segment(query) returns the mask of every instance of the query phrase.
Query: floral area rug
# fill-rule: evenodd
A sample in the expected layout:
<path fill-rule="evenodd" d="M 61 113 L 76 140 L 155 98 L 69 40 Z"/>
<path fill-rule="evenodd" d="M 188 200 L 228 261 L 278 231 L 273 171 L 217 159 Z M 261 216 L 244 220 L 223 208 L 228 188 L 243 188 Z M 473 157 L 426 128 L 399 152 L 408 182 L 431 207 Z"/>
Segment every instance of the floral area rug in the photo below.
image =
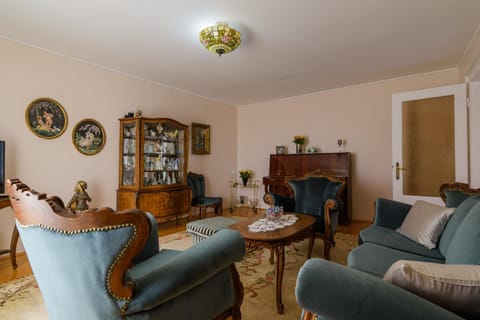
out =
<path fill-rule="evenodd" d="M 244 288 L 244 298 L 241 309 L 242 313 L 242 319 L 247 320 L 282 319 L 287 320 L 300 318 L 301 308 L 297 305 L 294 292 L 296 277 L 300 268 L 306 260 L 307 248 L 307 240 L 285 247 L 285 265 L 282 290 L 283 303 L 285 307 L 284 314 L 280 315 L 276 312 L 275 287 L 275 264 L 269 264 L 270 250 L 266 249 L 260 249 L 248 251 L 244 259 L 236 265 Z M 0 284 L 0 320 L 44 320 L 48 319 L 40 292 L 33 275 L 9 282 Z M 357 238 L 353 235 L 337 233 L 335 237 L 336 245 L 331 251 L 331 260 L 345 265 L 348 252 L 356 246 Z M 159 238 L 161 248 L 183 250 L 192 246 L 192 240 L 189 234 L 182 232 L 169 235 Z M 323 257 L 322 240 L 316 239 L 313 257 Z"/>
<path fill-rule="evenodd" d="M 33 274 L 16 280 L 0 284 L 0 319 L 5 320 L 12 320 L 16 319 L 21 320 L 48 319 L 43 300 L 34 277 Z"/>
<path fill-rule="evenodd" d="M 295 296 L 295 287 L 297 275 L 300 268 L 306 261 L 308 240 L 297 243 L 293 243 L 285 248 L 285 261 L 282 290 L 282 299 L 285 309 L 282 315 L 278 314 L 276 310 L 276 283 L 275 264 L 271 265 L 269 261 L 270 255 L 270 249 L 259 249 L 247 252 L 245 257 L 237 266 L 244 289 L 244 300 L 241 307 L 242 315 L 242 319 L 251 320 L 262 319 L 273 319 L 296 320 L 300 319 L 301 307 L 297 304 Z M 357 245 L 357 237 L 349 234 L 343 234 L 337 233 L 335 237 L 336 246 L 331 249 L 330 255 L 332 261 L 345 265 L 348 252 Z M 320 239 L 316 239 L 312 258 L 323 257 L 323 243 Z"/>

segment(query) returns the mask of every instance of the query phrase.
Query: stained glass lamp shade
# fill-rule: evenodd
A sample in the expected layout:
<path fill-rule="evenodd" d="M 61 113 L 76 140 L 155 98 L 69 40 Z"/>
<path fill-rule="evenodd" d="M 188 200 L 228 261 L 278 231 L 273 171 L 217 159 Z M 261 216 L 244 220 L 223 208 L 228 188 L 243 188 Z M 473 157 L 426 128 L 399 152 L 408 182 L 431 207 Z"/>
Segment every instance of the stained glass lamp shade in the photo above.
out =
<path fill-rule="evenodd" d="M 223 54 L 229 53 L 236 49 L 241 42 L 241 37 L 240 33 L 236 30 L 230 27 L 224 23 L 217 23 L 216 25 L 207 27 L 200 32 L 200 41 L 204 47 L 210 51 L 219 55 L 220 56 Z"/>

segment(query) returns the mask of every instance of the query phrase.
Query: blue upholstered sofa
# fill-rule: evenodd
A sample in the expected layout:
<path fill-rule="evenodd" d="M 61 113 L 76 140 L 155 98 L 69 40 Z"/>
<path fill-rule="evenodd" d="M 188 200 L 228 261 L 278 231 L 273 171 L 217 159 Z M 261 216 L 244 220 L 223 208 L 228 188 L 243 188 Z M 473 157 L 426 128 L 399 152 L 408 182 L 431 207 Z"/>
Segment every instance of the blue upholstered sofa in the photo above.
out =
<path fill-rule="evenodd" d="M 437 264 L 460 265 L 480 265 L 480 196 L 478 190 L 470 189 L 466 184 L 458 184 L 443 185 L 440 190 L 447 207 L 456 207 L 455 212 L 448 221 L 441 234 L 436 248 L 429 249 L 406 237 L 397 232 L 412 206 L 407 204 L 385 199 L 378 199 L 375 204 L 376 212 L 374 223 L 359 233 L 359 246 L 349 253 L 347 267 L 319 259 L 310 259 L 303 267 L 298 276 L 296 292 L 299 304 L 306 310 L 304 319 L 314 319 L 312 314 L 318 314 L 320 319 L 462 319 L 478 319 L 478 314 L 468 316 L 456 314 L 409 291 L 387 282 L 382 279 L 391 265 L 400 260 L 431 262 Z M 479 278 L 475 280 L 477 287 L 480 282 Z"/>

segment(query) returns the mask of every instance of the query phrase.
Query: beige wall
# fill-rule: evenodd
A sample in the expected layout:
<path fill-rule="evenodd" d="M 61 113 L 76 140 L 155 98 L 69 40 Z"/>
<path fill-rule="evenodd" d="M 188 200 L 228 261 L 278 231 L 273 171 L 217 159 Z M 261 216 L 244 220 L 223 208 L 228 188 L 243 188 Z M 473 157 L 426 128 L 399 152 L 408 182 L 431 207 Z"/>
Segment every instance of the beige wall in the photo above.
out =
<path fill-rule="evenodd" d="M 90 207 L 107 206 L 115 208 L 118 171 L 118 119 L 128 112 L 142 109 L 145 117 L 168 117 L 189 125 L 193 122 L 210 124 L 212 134 L 211 155 L 189 155 L 189 169 L 207 175 L 207 190 L 212 194 L 229 197 L 228 183 L 232 168 L 236 168 L 236 108 L 137 79 L 5 40 L 0 39 L 0 92 L 1 99 L 0 138 L 7 141 L 7 158 L 6 177 L 19 177 L 36 190 L 59 195 L 66 203 L 72 195 L 75 182 L 81 178 L 89 183 L 88 191 L 93 200 Z M 62 136 L 53 140 L 40 139 L 28 130 L 24 118 L 25 109 L 32 100 L 40 97 L 50 97 L 60 102 L 68 113 L 69 126 Z M 77 122 L 85 118 L 95 118 L 105 127 L 107 138 L 106 145 L 100 153 L 94 156 L 85 156 L 76 151 L 71 142 L 71 131 Z M 0 248 L 7 248 L 14 221 L 10 209 L 0 210 Z"/>
<path fill-rule="evenodd" d="M 346 139 L 345 149 L 353 153 L 352 178 L 352 189 L 353 219 L 371 220 L 373 216 L 373 203 L 376 197 L 392 197 L 391 177 L 392 173 L 391 148 L 391 99 L 392 93 L 401 92 L 458 83 L 458 69 L 450 69 L 433 73 L 360 85 L 273 101 L 241 106 L 238 109 L 238 165 L 240 169 L 252 169 L 255 173 L 255 178 L 259 180 L 268 173 L 269 154 L 274 153 L 276 145 L 287 145 L 290 153 L 294 152 L 293 136 L 301 134 L 308 136 L 308 146 L 318 146 L 321 152 L 338 152 L 337 139 Z"/>
<path fill-rule="evenodd" d="M 461 74 L 469 70 L 468 61 L 474 61 L 477 54 L 468 52 L 460 69 L 452 69 L 421 75 L 366 84 L 272 101 L 233 108 L 192 95 L 28 47 L 0 39 L 0 89 L 1 97 L 0 139 L 7 140 L 7 176 L 22 178 L 36 189 L 61 196 L 67 202 L 71 196 L 75 182 L 80 178 L 89 182 L 89 192 L 93 199 L 92 206 L 115 206 L 115 190 L 117 186 L 118 162 L 118 119 L 128 111 L 143 110 L 145 116 L 170 117 L 187 124 L 194 122 L 210 124 L 212 129 L 212 154 L 207 156 L 190 155 L 189 170 L 206 173 L 209 193 L 223 196 L 227 205 L 229 197 L 228 182 L 233 170 L 248 168 L 255 172 L 255 179 L 261 180 L 262 176 L 267 175 L 269 154 L 275 152 L 276 145 L 285 145 L 294 153 L 293 135 L 304 134 L 308 136 L 308 145 L 318 146 L 322 152 L 338 151 L 337 138 L 346 139 L 345 149 L 353 153 L 353 219 L 370 220 L 373 214 L 373 200 L 378 197 L 391 197 L 391 93 L 401 92 L 452 84 L 463 80 Z M 54 140 L 39 139 L 25 127 L 24 112 L 29 102 L 38 97 L 51 97 L 62 103 L 68 113 L 69 125 L 64 135 Z M 71 143 L 71 130 L 78 121 L 88 117 L 94 118 L 102 123 L 107 133 L 107 144 L 100 154 L 88 157 L 77 152 Z M 0 212 L 0 248 L 8 246 L 13 220 L 11 212 L 7 209 Z"/>

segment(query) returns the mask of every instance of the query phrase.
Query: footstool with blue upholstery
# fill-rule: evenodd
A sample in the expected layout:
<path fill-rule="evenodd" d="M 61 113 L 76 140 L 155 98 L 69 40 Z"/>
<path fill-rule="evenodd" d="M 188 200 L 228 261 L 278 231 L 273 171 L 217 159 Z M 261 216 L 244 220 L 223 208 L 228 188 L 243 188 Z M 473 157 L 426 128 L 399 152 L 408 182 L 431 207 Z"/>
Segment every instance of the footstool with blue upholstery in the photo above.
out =
<path fill-rule="evenodd" d="M 236 219 L 219 216 L 215 217 L 198 220 L 187 223 L 186 227 L 186 231 L 192 236 L 192 241 L 194 245 L 203 240 L 209 237 L 220 230 L 225 229 L 230 225 L 239 221 Z"/>

